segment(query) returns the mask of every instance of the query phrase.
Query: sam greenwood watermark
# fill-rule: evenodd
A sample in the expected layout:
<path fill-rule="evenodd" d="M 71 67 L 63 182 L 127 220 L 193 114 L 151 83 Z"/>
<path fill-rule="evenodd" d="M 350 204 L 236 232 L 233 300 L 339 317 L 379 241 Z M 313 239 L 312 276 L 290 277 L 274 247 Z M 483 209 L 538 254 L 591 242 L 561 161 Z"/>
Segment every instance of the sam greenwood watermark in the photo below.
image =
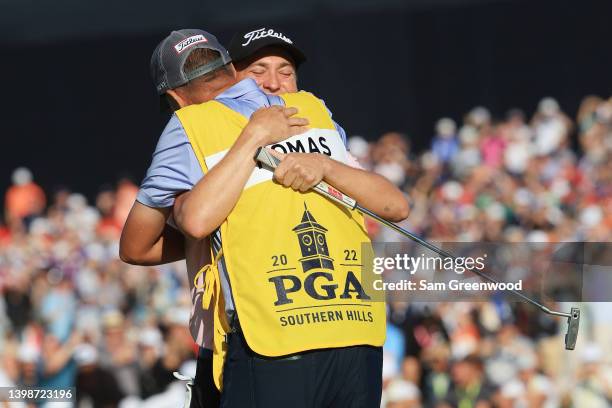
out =
<path fill-rule="evenodd" d="M 403 280 L 396 282 L 385 282 L 381 279 L 373 281 L 373 287 L 375 290 L 394 291 L 414 291 L 418 290 L 433 291 L 445 291 L 449 290 L 454 291 L 464 290 L 473 291 L 488 291 L 511 290 L 522 290 L 524 281 L 520 280 L 515 283 L 499 282 L 501 283 L 485 282 L 464 282 L 457 280 L 450 280 L 448 283 L 444 282 L 432 282 L 422 279 L 417 281 Z"/>
<path fill-rule="evenodd" d="M 488 301 L 493 297 L 510 301 L 522 301 L 510 291 L 514 290 L 541 300 L 552 301 L 612 301 L 612 243 L 439 243 L 435 244 L 456 258 L 446 258 L 412 242 L 395 242 L 391 243 L 378 243 L 363 246 L 362 278 L 363 288 L 373 300 L 414 301 Z M 491 277 L 492 281 L 483 278 L 475 272 Z"/>

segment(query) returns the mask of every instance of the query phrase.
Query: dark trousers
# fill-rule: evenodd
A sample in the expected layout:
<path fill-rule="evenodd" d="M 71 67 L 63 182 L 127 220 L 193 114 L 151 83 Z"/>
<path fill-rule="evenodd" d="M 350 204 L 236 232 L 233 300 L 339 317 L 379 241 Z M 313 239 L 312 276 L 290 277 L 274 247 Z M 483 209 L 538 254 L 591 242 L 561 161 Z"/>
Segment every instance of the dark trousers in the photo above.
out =
<path fill-rule="evenodd" d="M 359 408 L 379 408 L 382 389 L 382 347 L 358 346 L 310 351 L 280 358 L 269 358 L 258 355 L 249 348 L 242 334 L 242 332 L 228 334 L 228 351 L 224 369 L 221 403 L 222 408 Z"/>
<path fill-rule="evenodd" d="M 212 371 L 213 370 L 212 359 L 212 351 L 207 349 L 200 348 L 197 361 L 197 369 L 193 387 L 190 408 L 219 408 L 220 394 L 214 383 Z"/>

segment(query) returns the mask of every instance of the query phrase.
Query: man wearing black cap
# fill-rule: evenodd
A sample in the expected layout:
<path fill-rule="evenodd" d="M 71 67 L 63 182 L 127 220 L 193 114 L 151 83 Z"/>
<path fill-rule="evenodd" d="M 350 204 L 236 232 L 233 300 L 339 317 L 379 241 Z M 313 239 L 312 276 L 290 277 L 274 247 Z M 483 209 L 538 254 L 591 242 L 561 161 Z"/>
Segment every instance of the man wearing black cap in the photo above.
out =
<path fill-rule="evenodd" d="M 199 34 L 190 33 L 178 42 L 165 39 L 154 54 L 152 68 L 160 94 L 164 92 L 171 97 L 170 101 L 181 107 L 215 98 L 231 108 L 240 111 L 229 99 L 238 98 L 252 91 L 251 102 L 262 106 L 278 105 L 278 99 L 255 94 L 253 89 L 244 90 L 252 85 L 243 81 L 233 86 L 227 77 L 232 75 L 233 68 L 223 63 L 223 54 L 209 33 Z M 150 218 L 141 216 L 143 211 L 158 211 L 156 223 L 167 218 L 169 212 L 160 208 L 166 209 L 174 203 L 174 197 L 182 191 L 191 190 L 202 176 L 200 168 L 198 176 L 189 175 L 198 173 L 196 160 L 185 137 L 181 137 L 180 123 L 173 117 L 166 128 L 154 156 L 154 161 L 144 181 L 136 204 L 128 221 L 122 239 L 122 258 L 135 263 L 157 263 L 182 258 L 181 252 L 170 249 L 176 237 L 161 228 L 156 231 L 160 238 L 151 245 L 152 251 L 147 252 L 143 258 L 129 256 L 130 249 L 124 246 L 135 234 L 143 242 L 142 222 L 148 225 Z M 272 143 L 274 138 L 281 140 L 304 125 L 299 119 L 290 117 L 294 110 L 277 108 L 266 112 L 253 114 L 251 121 L 231 150 L 248 151 L 252 146 Z M 376 197 L 365 198 L 362 190 L 356 194 L 371 202 L 374 207 L 380 208 L 380 212 L 392 219 L 400 218 L 405 213 L 401 203 L 388 207 L 389 201 L 404 200 L 387 182 L 375 176 L 360 174 L 361 180 L 366 177 L 366 183 L 373 186 Z M 203 48 L 219 52 L 222 57 L 204 62 L 187 70 L 188 60 L 180 58 L 180 53 L 191 47 Z M 225 168 L 231 169 L 231 177 L 224 185 L 224 191 L 231 190 L 232 179 L 240 176 L 241 172 L 249 171 L 250 152 L 247 160 L 233 158 L 231 164 L 226 163 Z M 249 44 L 266 37 L 278 38 L 273 31 L 264 31 L 265 37 L 258 30 L 248 38 Z M 199 81 L 202 76 L 205 87 L 197 94 L 191 89 L 182 89 L 184 84 Z M 221 199 L 212 205 L 221 208 L 233 208 Z M 169 58 L 179 69 L 172 72 L 168 63 Z M 380 199 L 380 189 L 386 189 L 384 204 Z M 168 169 L 168 162 L 175 168 L 171 174 L 164 174 Z M 210 174 L 203 179 L 211 184 L 213 178 Z M 254 108 L 249 111 L 241 112 L 248 117 L 252 115 Z M 262 124 L 271 127 L 266 131 L 262 131 Z M 288 89 L 295 91 L 295 71 L 293 71 L 294 89 Z M 163 186 L 163 182 L 171 182 L 172 186 Z M 245 64 L 245 70 L 255 62 Z M 259 132 L 259 136 L 254 136 L 254 129 Z M 229 152 L 222 161 L 228 161 Z M 173 52 L 179 55 L 178 60 Z M 267 48 L 262 46 L 259 50 Z"/>
<path fill-rule="evenodd" d="M 265 92 L 272 95 L 279 95 L 298 91 L 297 80 L 297 71 L 303 62 L 307 60 L 305 55 L 292 39 L 278 29 L 267 26 L 237 32 L 232 38 L 229 44 L 228 49 L 237 73 L 238 80 L 250 78 L 256 81 L 258 86 Z M 336 128 L 346 145 L 347 141 L 345 130 L 336 123 Z M 349 154 L 349 163 L 356 167 L 360 167 L 357 160 Z"/>

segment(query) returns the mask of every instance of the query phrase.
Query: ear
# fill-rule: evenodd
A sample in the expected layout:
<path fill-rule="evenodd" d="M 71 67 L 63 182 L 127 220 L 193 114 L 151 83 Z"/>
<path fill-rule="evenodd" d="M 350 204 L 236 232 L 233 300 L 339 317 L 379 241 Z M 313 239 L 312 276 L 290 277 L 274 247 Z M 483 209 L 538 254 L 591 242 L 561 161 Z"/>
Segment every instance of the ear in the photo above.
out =
<path fill-rule="evenodd" d="M 181 92 L 177 92 L 177 90 L 170 89 L 166 91 L 168 95 L 169 95 L 176 101 L 180 108 L 186 107 L 190 104 L 188 100 L 184 96 Z"/>
<path fill-rule="evenodd" d="M 237 72 L 233 62 L 228 64 L 228 69 L 230 73 L 233 78 L 237 78 Z"/>

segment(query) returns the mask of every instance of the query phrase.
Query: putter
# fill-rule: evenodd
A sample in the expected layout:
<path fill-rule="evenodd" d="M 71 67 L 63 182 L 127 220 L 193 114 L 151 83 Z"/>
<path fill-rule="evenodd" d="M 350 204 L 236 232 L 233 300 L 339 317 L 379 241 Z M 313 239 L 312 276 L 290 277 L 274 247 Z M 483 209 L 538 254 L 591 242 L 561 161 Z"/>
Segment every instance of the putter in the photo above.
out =
<path fill-rule="evenodd" d="M 420 238 L 414 234 L 393 223 L 382 218 L 366 208 L 359 205 L 356 200 L 339 191 L 324 181 L 322 181 L 312 188 L 314 191 L 335 202 L 344 206 L 350 210 L 356 210 L 370 217 L 432 251 L 446 258 L 457 259 L 455 256 Z M 569 313 L 550 310 L 549 308 L 513 289 L 507 289 L 512 293 L 529 303 L 538 308 L 543 312 L 552 315 L 566 317 L 568 326 L 565 336 L 565 349 L 570 350 L 574 350 L 577 338 L 580 318 L 580 308 L 572 307 Z M 255 155 L 255 160 L 272 170 L 276 168 L 280 162 L 278 158 L 269 153 L 264 147 L 259 147 Z M 501 282 L 494 278 L 481 272 L 467 269 L 471 272 L 488 281 L 499 284 Z"/>

